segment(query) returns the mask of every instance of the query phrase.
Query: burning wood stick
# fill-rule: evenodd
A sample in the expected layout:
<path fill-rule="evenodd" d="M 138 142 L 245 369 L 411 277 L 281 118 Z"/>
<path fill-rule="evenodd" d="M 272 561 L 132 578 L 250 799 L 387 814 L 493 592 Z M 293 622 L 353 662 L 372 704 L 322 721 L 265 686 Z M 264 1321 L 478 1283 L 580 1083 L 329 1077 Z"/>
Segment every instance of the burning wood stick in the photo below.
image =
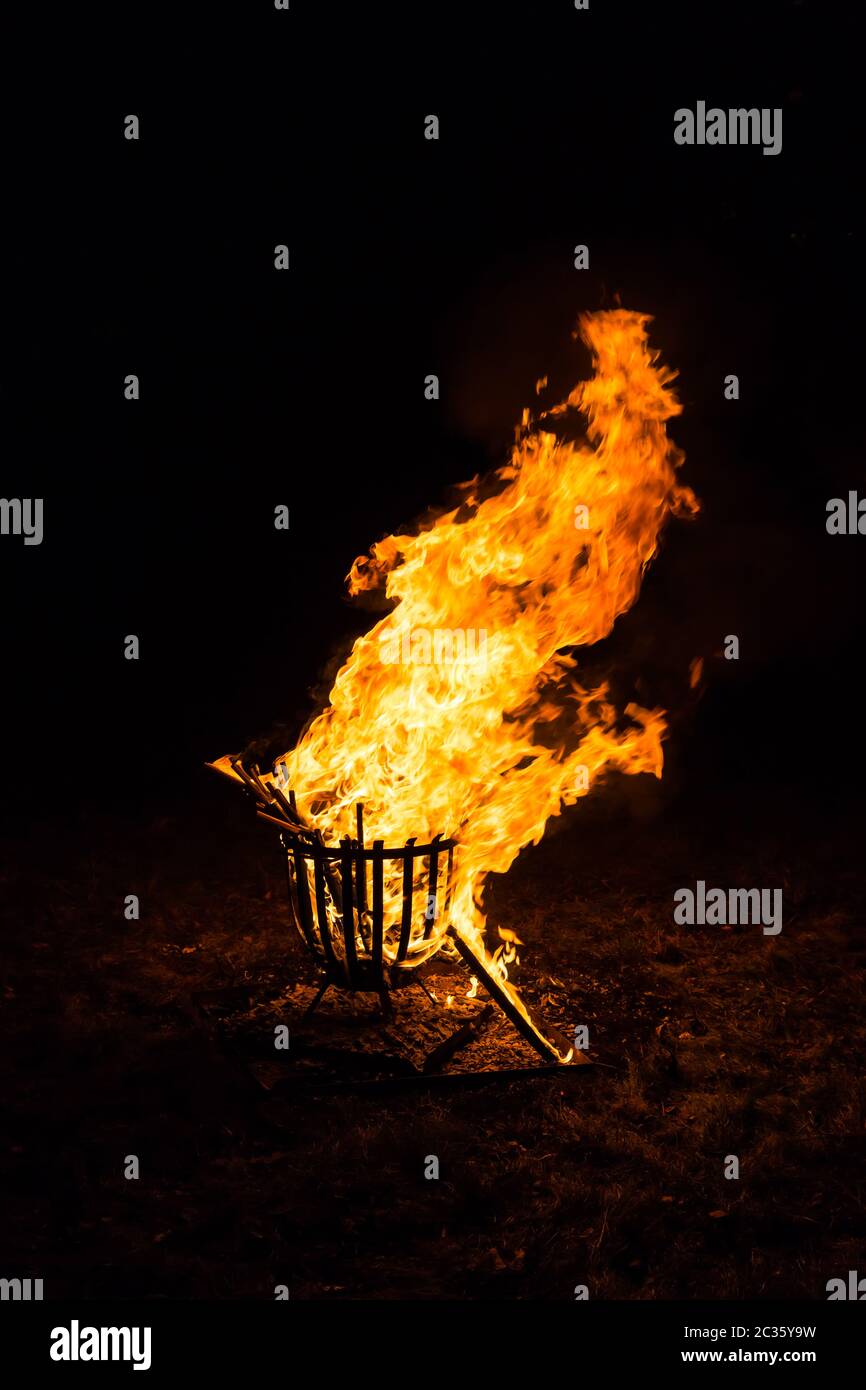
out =
<path fill-rule="evenodd" d="M 293 796 L 291 801 L 287 800 L 283 791 L 274 783 L 272 788 L 275 799 L 283 812 L 290 827 L 298 833 L 311 834 L 311 830 L 305 824 L 299 814 Z"/>
<path fill-rule="evenodd" d="M 424 1062 L 422 1070 L 426 1074 L 441 1071 L 445 1064 L 461 1049 L 476 1038 L 491 1021 L 494 1011 L 492 1003 L 486 1005 L 478 1015 L 462 1024 L 447 1038 L 429 1053 Z"/>
<path fill-rule="evenodd" d="M 523 1012 L 518 1007 L 511 994 L 495 976 L 483 954 L 472 947 L 452 926 L 449 935 L 463 959 L 479 977 L 484 987 L 500 1007 L 524 1039 L 538 1052 L 549 1061 L 570 1065 L 588 1065 L 590 1060 L 563 1040 L 554 1038 L 553 1030 L 543 1028 L 534 1021 L 525 1004 L 521 1000 Z"/>
<path fill-rule="evenodd" d="M 257 799 L 268 803 L 270 799 L 262 794 L 255 784 L 252 778 L 243 764 L 239 755 L 231 758 L 231 765 L 237 775 L 247 790 L 251 792 Z"/>
<path fill-rule="evenodd" d="M 275 799 L 272 788 L 262 782 L 257 768 L 253 767 L 244 769 L 263 801 L 269 804 Z"/>

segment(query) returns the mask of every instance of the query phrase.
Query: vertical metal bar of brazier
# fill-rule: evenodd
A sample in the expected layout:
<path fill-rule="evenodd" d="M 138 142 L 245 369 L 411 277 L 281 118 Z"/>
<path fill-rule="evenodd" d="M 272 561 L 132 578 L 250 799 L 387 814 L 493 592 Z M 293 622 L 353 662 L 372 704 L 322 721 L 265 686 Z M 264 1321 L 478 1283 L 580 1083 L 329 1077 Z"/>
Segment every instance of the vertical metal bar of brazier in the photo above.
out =
<path fill-rule="evenodd" d="M 452 896 L 453 879 L 454 847 L 452 843 L 448 850 L 445 893 L 444 913 L 446 918 L 449 916 Z"/>
<path fill-rule="evenodd" d="M 293 920 L 298 927 L 302 927 L 301 911 L 294 885 L 293 876 L 294 864 L 293 857 L 293 844 L 285 835 L 280 834 L 280 842 L 284 850 L 286 881 L 290 910 Z"/>
<path fill-rule="evenodd" d="M 327 911 L 325 892 L 326 883 L 324 861 L 318 856 L 314 854 L 313 859 L 318 932 L 327 961 L 336 978 L 345 978 L 345 971 L 335 952 L 331 934 L 331 926 Z"/>
<path fill-rule="evenodd" d="M 383 901 L 383 875 L 384 869 L 383 840 L 375 840 L 373 846 L 372 871 L 372 960 L 374 979 L 384 982 L 383 969 L 383 948 L 384 926 Z"/>
<path fill-rule="evenodd" d="M 303 934 L 311 950 L 315 953 L 316 947 L 314 924 L 307 873 L 306 864 L 299 845 L 295 843 L 293 847 L 295 872 L 295 882 L 300 918 L 300 923 Z"/>
<path fill-rule="evenodd" d="M 355 937 L 353 894 L 353 858 L 351 840 L 346 836 L 341 842 L 341 861 L 342 913 L 343 932 L 345 945 L 347 972 L 351 984 L 357 984 L 357 951 Z"/>
<path fill-rule="evenodd" d="M 338 913 L 342 915 L 342 895 L 340 883 L 335 870 L 331 868 L 331 865 L 326 853 L 326 845 L 321 831 L 316 829 L 315 834 L 318 845 L 322 853 L 322 859 L 327 886 Z"/>
<path fill-rule="evenodd" d="M 359 914 L 367 910 L 366 860 L 363 853 L 359 853 L 356 862 L 357 867 L 356 878 L 356 895 Z M 357 838 L 359 851 L 364 851 L 363 806 L 359 803 L 356 808 L 357 832 Z"/>
<path fill-rule="evenodd" d="M 406 959 L 411 932 L 412 916 L 413 880 L 414 859 L 411 851 L 415 843 L 415 836 L 406 841 L 406 846 L 402 852 L 403 862 L 402 907 L 401 932 L 397 956 L 398 962 Z"/>
<path fill-rule="evenodd" d="M 429 860 L 428 897 L 425 912 L 424 940 L 429 939 L 438 915 L 438 865 L 439 861 L 438 842 L 441 836 L 437 835 L 432 839 Z"/>

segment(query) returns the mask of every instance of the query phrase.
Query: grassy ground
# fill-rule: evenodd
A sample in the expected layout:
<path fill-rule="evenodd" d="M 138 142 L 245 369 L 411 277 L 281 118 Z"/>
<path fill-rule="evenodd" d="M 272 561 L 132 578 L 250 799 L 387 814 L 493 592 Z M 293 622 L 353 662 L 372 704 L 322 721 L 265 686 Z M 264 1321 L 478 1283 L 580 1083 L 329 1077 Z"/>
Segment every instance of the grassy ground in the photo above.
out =
<path fill-rule="evenodd" d="M 520 984 L 539 1011 L 567 1030 L 586 1022 L 597 1066 L 578 1077 L 526 1080 L 482 1090 L 304 1096 L 263 1090 L 193 1002 L 196 992 L 245 983 L 264 996 L 310 974 L 289 927 L 273 842 L 243 808 L 214 794 L 212 805 L 136 828 L 93 817 L 71 834 L 19 843 L 3 881 L 3 1138 L 0 1147 L 4 1275 L 44 1277 L 47 1296 L 270 1297 L 279 1282 L 301 1299 L 570 1299 L 581 1282 L 595 1299 L 825 1297 L 825 1281 L 861 1266 L 866 1233 L 864 955 L 855 838 L 825 823 L 814 838 L 792 810 L 786 823 L 688 811 L 642 819 L 578 807 L 491 889 L 491 917 L 523 939 Z M 712 885 L 783 887 L 786 922 L 779 938 L 764 937 L 759 928 L 677 927 L 672 922 L 673 892 L 700 877 Z M 499 1021 L 492 1037 L 512 1066 L 536 1061 Z M 141 896 L 141 921 L 123 920 L 127 893 Z M 424 1180 L 425 1156 L 440 1158 L 440 1180 Z M 130 1153 L 141 1160 L 138 1182 L 122 1176 Z M 740 1180 L 724 1179 L 725 1158 L 739 1157 Z M 262 1028 L 262 1053 L 273 1059 L 273 1034 Z"/>

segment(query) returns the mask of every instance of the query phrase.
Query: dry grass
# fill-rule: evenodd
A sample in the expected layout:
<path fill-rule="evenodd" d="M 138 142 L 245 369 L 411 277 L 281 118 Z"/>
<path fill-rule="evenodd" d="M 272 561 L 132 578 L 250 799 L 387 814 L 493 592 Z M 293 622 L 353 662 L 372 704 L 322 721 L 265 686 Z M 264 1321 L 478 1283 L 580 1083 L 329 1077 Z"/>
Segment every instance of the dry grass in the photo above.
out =
<path fill-rule="evenodd" d="M 258 1097 L 240 1060 L 223 1052 L 191 1002 L 195 991 L 248 982 L 257 990 L 274 989 L 306 968 L 291 936 L 270 840 L 215 799 L 212 825 L 172 818 L 131 834 L 97 823 L 61 848 L 51 877 L 45 877 L 45 851 L 19 846 L 18 866 L 3 884 L 8 932 L 3 977 L 7 1039 L 2 1052 L 8 1135 L 0 1166 L 6 1271 L 42 1275 L 51 1294 L 270 1297 L 275 1283 L 288 1283 L 293 1298 L 570 1299 L 575 1284 L 588 1283 L 593 1299 L 823 1297 L 826 1281 L 856 1267 L 866 1229 L 864 955 L 850 854 L 838 829 L 824 831 L 819 845 L 745 840 L 690 823 L 569 821 L 492 888 L 490 913 L 523 937 L 523 986 L 542 1012 L 565 1028 L 587 1022 L 597 1069 L 578 1081 L 542 1080 L 477 1091 Z M 674 927 L 671 893 L 698 876 L 719 884 L 785 886 L 785 928 L 774 940 L 754 928 Z M 141 895 L 142 921 L 125 922 L 121 902 L 128 891 Z M 142 1159 L 139 1182 L 123 1180 L 123 1160 L 131 1152 Z M 427 1154 L 440 1158 L 440 1181 L 423 1179 Z M 727 1154 L 740 1158 L 740 1181 L 722 1176 Z"/>

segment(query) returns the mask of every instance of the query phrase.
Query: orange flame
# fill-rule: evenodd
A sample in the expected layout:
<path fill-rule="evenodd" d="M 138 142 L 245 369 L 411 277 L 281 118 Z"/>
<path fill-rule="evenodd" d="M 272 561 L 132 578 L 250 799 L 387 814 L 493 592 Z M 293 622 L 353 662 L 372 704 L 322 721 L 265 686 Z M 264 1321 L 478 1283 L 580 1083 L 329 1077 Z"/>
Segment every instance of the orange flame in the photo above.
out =
<path fill-rule="evenodd" d="M 394 610 L 358 639 L 336 678 L 328 703 L 283 762 L 301 814 L 331 842 L 354 834 L 355 805 L 363 802 L 367 838 L 400 845 L 411 835 L 421 844 L 440 832 L 458 841 L 448 922 L 433 903 L 434 930 L 424 939 L 424 915 L 414 924 L 408 963 L 418 964 L 439 949 L 451 924 L 504 984 L 516 945 L 505 938 L 492 960 L 483 947 L 483 891 L 487 874 L 506 872 L 522 847 L 540 841 L 548 820 L 588 791 L 608 769 L 661 776 L 665 712 L 628 705 L 623 719 L 611 703 L 606 685 L 585 689 L 571 676 L 578 662 L 566 649 L 598 642 L 635 600 L 668 514 L 691 515 L 699 509 L 694 494 L 675 481 L 683 455 L 668 439 L 664 422 L 682 410 L 670 386 L 673 376 L 647 345 L 646 316 L 620 309 L 581 317 L 579 332 L 593 353 L 594 375 L 538 419 L 555 423 L 580 410 L 588 417 L 587 443 L 566 442 L 525 415 L 510 460 L 481 490 L 478 478 L 464 486 L 462 503 L 419 534 L 387 536 L 353 564 L 348 580 L 351 594 L 383 586 Z M 402 886 L 395 876 L 385 884 L 386 916 L 399 906 Z M 385 951 L 392 960 L 397 941 L 386 936 Z M 504 985 L 525 1014 L 512 985 Z"/>

